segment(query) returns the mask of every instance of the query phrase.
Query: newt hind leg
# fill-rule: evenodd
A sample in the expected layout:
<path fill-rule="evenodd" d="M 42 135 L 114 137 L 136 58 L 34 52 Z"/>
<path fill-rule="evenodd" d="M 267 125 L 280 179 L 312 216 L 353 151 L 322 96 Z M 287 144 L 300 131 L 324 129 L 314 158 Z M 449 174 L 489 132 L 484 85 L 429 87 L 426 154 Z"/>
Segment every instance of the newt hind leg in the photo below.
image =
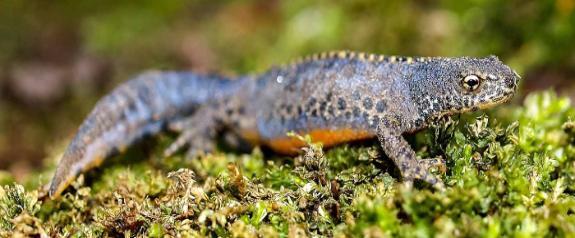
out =
<path fill-rule="evenodd" d="M 378 138 L 385 152 L 389 158 L 391 158 L 399 169 L 404 180 L 410 183 L 417 179 L 422 180 L 430 184 L 438 190 L 444 190 L 444 185 L 442 180 L 430 172 L 430 168 L 435 166 L 444 167 L 442 160 L 430 159 L 426 159 L 418 160 L 414 151 L 400 133 L 400 129 L 388 123 L 381 123 L 377 130 Z"/>
<path fill-rule="evenodd" d="M 254 128 L 254 122 L 249 120 L 251 117 L 247 115 L 246 109 L 242 103 L 246 99 L 227 97 L 220 100 L 207 103 L 201 106 L 190 116 L 174 120 L 168 124 L 168 129 L 180 133 L 180 135 L 164 152 L 164 156 L 170 156 L 182 149 L 187 148 L 187 153 L 188 157 L 193 158 L 200 154 L 213 152 L 218 142 L 217 137 L 224 136 L 224 142 L 235 148 L 244 149 L 251 148 L 250 143 L 248 143 L 240 132 L 242 128 Z M 259 138 L 251 138 L 256 140 Z"/>
<path fill-rule="evenodd" d="M 195 157 L 203 153 L 209 153 L 213 151 L 215 147 L 215 143 L 216 136 L 221 127 L 221 124 L 217 118 L 217 113 L 214 112 L 214 109 L 206 105 L 200 108 L 192 115 L 169 123 L 168 129 L 181 133 L 178 137 L 164 152 L 164 156 L 168 157 L 173 155 L 186 147 L 188 157 Z"/>

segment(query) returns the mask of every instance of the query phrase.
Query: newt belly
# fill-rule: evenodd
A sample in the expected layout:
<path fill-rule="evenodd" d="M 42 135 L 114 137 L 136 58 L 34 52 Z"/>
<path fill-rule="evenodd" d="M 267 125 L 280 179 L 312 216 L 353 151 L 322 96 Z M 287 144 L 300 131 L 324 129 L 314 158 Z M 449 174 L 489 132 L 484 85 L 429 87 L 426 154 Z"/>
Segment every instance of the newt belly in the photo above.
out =
<path fill-rule="evenodd" d="M 300 133 L 303 134 L 307 134 L 310 136 L 313 143 L 322 143 L 324 147 L 329 147 L 347 142 L 374 138 L 375 135 L 366 131 L 350 129 L 340 129 L 336 130 L 318 129 L 317 130 L 313 130 L 307 133 Z M 285 136 L 287 137 L 276 138 L 262 142 L 276 152 L 283 154 L 293 155 L 299 153 L 302 147 L 306 146 L 305 142 L 297 138 Z"/>

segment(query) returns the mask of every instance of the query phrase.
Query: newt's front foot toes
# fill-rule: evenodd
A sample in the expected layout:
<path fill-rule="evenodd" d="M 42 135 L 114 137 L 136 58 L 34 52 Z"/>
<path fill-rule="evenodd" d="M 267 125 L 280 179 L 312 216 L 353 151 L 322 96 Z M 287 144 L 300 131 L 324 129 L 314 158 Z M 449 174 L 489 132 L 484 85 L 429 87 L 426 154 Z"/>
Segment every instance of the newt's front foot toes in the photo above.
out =
<path fill-rule="evenodd" d="M 437 169 L 441 174 L 445 174 L 446 172 L 446 163 L 444 159 L 440 156 L 433 158 L 428 158 L 420 159 L 418 160 L 419 164 L 425 168 L 425 170 L 430 171 L 433 169 Z"/>
<path fill-rule="evenodd" d="M 403 182 L 406 188 L 410 189 L 413 188 L 414 180 L 421 180 L 431 185 L 435 190 L 440 191 L 440 192 L 445 191 L 445 186 L 442 180 L 435 176 L 436 175 L 428 175 L 420 176 L 409 178 L 405 178 L 404 176 Z"/>
<path fill-rule="evenodd" d="M 431 172 L 436 169 L 442 174 L 445 174 L 446 170 L 446 163 L 441 156 L 433 158 L 427 158 L 418 160 L 419 165 L 421 169 L 419 171 L 421 172 L 417 176 L 417 178 L 426 182 L 433 186 L 436 190 L 441 191 L 445 191 L 445 186 L 443 182 L 438 175 Z"/>
<path fill-rule="evenodd" d="M 436 175 L 431 172 L 430 168 L 445 166 L 442 159 L 433 158 L 431 159 L 425 159 L 417 160 L 418 162 L 412 169 L 402 172 L 403 179 L 407 182 L 410 182 L 414 180 L 421 180 L 433 186 L 436 190 L 441 191 L 445 191 L 445 186 L 442 180 Z"/>
<path fill-rule="evenodd" d="M 417 180 L 418 179 L 422 180 L 428 183 L 433 186 L 433 187 L 439 191 L 443 191 L 445 190 L 445 186 L 442 180 L 437 176 L 433 174 L 428 172 L 428 173 L 418 176 Z"/>
<path fill-rule="evenodd" d="M 445 184 L 442 182 L 440 182 L 438 183 L 433 186 L 436 190 L 440 192 L 444 192 L 446 189 Z"/>

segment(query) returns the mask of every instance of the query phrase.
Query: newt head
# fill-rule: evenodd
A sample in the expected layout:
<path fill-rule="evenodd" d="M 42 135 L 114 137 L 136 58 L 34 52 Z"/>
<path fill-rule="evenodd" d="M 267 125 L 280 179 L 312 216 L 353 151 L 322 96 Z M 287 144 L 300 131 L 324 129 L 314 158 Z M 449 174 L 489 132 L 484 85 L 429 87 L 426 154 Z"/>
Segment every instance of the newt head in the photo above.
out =
<path fill-rule="evenodd" d="M 414 75 L 410 85 L 410 89 L 412 97 L 417 104 L 421 115 L 427 120 L 441 116 L 488 108 L 509 101 L 515 93 L 520 76 L 508 66 L 504 64 L 495 56 L 483 58 L 471 58 L 467 57 L 455 58 L 435 58 L 430 61 L 414 67 L 421 67 L 419 72 L 427 72 L 419 75 Z"/>

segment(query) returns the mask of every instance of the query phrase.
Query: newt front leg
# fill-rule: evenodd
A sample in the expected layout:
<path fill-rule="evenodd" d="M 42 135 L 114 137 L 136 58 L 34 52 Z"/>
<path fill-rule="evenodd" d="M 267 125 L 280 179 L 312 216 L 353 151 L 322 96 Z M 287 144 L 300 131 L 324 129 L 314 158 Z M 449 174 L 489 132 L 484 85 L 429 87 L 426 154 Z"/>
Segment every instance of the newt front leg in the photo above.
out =
<path fill-rule="evenodd" d="M 419 179 L 429 183 L 439 190 L 444 190 L 444 183 L 434 175 L 430 173 L 428 163 L 424 160 L 418 160 L 414 151 L 402 136 L 400 127 L 387 120 L 382 120 L 377 128 L 377 137 L 384 151 L 389 158 L 391 158 L 399 169 L 404 180 L 411 182 L 416 179 Z"/>

